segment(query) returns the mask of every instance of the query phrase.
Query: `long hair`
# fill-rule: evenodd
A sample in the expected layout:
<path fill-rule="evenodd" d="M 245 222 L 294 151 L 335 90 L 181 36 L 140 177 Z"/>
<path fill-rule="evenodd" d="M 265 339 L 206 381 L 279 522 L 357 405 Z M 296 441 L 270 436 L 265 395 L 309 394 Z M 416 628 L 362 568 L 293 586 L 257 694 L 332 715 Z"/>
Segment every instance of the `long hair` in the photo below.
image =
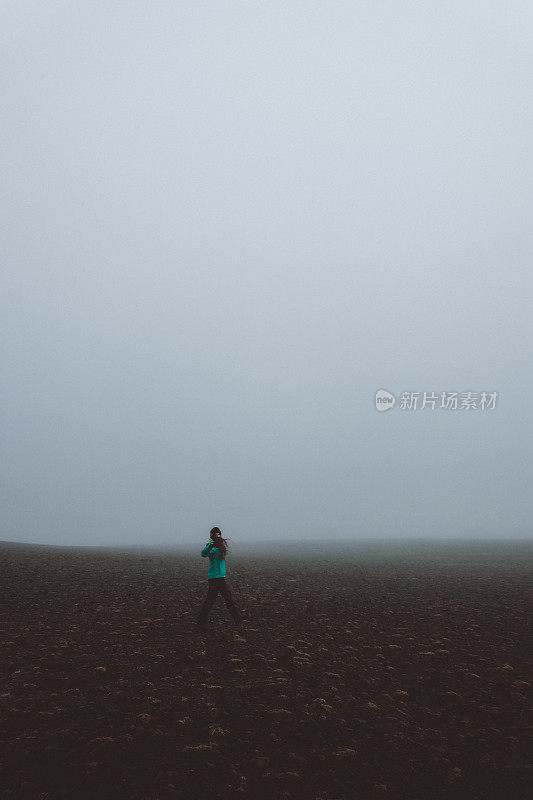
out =
<path fill-rule="evenodd" d="M 210 537 L 216 544 L 219 551 L 219 556 L 221 559 L 225 559 L 228 549 L 227 539 L 222 538 L 220 528 L 215 526 L 211 529 L 210 533 Z M 221 536 L 217 536 L 218 533 Z"/>

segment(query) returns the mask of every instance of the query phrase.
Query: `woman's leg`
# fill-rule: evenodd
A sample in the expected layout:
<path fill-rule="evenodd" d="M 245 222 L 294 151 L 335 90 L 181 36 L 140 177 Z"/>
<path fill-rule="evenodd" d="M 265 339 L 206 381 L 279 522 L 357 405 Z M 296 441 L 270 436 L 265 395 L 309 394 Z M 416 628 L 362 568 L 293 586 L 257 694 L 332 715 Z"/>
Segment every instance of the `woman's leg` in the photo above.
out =
<path fill-rule="evenodd" d="M 199 616 L 196 625 L 198 629 L 204 627 L 211 609 L 216 599 L 219 589 L 215 579 L 208 579 L 208 586 L 209 586 L 207 595 L 200 610 Z"/>
<path fill-rule="evenodd" d="M 234 604 L 229 586 L 226 584 L 225 579 L 220 579 L 221 581 L 219 588 L 219 590 L 223 597 L 226 605 L 235 622 L 239 622 L 243 620 L 242 619 Z"/>

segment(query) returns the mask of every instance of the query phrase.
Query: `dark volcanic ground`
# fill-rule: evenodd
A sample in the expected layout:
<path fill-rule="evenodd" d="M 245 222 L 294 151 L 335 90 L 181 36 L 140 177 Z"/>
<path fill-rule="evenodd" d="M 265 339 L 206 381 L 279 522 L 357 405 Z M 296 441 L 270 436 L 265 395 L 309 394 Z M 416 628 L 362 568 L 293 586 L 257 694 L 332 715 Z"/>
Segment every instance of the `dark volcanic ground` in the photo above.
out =
<path fill-rule="evenodd" d="M 531 545 L 487 543 L 358 547 L 325 554 L 306 546 L 308 562 L 291 553 L 264 563 L 253 551 L 228 557 L 228 580 L 238 607 L 249 609 L 244 629 L 236 631 L 219 596 L 205 638 L 188 633 L 207 590 L 206 562 L 197 555 L 144 551 L 126 552 L 0 544 L 2 596 L 1 773 L 3 799 L 124 798 L 131 800 L 233 798 L 342 800 L 467 798 L 471 800 L 520 800 L 527 797 L 526 711 L 529 688 L 526 655 L 526 595 L 532 560 Z"/>

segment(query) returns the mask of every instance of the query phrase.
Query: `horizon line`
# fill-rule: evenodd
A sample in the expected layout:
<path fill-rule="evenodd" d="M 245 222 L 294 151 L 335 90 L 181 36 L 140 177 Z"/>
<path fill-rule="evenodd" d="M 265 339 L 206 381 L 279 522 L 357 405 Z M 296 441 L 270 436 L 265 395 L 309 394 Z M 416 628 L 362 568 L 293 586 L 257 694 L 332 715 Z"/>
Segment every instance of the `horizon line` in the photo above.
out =
<path fill-rule="evenodd" d="M 247 546 L 261 545 L 265 543 L 287 545 L 293 544 L 324 545 L 328 543 L 372 544 L 381 543 L 423 543 L 427 544 L 441 542 L 461 544 L 477 542 L 506 543 L 528 543 L 533 544 L 533 536 L 492 537 L 474 536 L 461 537 L 457 536 L 448 536 L 426 537 L 418 535 L 412 536 L 397 536 L 310 538 L 280 538 L 236 540 L 229 537 L 224 537 L 234 544 Z M 0 545 L 78 549 L 121 550 L 143 549 L 150 550 L 178 549 L 183 548 L 196 547 L 200 541 L 201 537 L 179 542 L 138 543 L 94 544 L 81 544 L 6 540 L 0 539 Z"/>

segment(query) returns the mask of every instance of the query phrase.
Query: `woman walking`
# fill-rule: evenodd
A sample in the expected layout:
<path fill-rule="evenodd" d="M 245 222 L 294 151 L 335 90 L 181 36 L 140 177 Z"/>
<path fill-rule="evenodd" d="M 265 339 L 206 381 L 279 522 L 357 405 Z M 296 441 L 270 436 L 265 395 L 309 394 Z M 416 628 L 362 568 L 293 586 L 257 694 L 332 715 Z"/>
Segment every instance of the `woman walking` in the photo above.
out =
<path fill-rule="evenodd" d="M 199 633 L 205 631 L 205 627 L 208 616 L 219 592 L 223 596 L 226 606 L 236 623 L 240 623 L 242 619 L 234 604 L 230 590 L 225 580 L 226 576 L 226 569 L 225 558 L 227 551 L 227 543 L 218 527 L 213 527 L 210 532 L 210 540 L 201 551 L 201 557 L 209 557 L 208 580 L 208 594 L 201 608 L 194 631 Z"/>

